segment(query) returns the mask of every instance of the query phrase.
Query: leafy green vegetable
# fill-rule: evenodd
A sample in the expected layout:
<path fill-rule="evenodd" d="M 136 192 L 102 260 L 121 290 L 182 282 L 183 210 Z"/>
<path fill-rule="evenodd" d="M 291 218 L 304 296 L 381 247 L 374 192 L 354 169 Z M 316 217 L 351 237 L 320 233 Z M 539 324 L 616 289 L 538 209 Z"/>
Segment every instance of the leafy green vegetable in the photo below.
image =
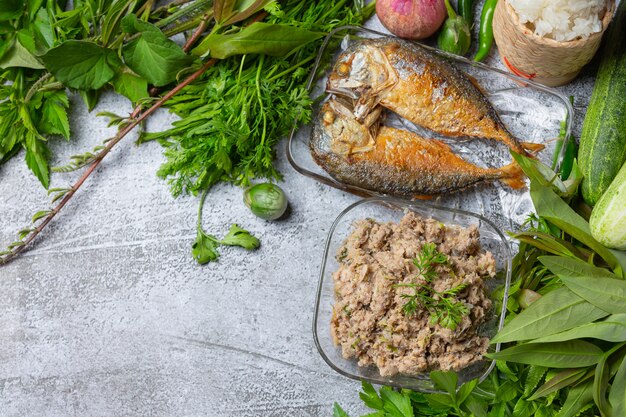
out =
<path fill-rule="evenodd" d="M 236 55 L 255 53 L 265 54 L 273 56 L 281 56 L 303 45 L 323 37 L 324 33 L 311 31 L 302 28 L 286 25 L 257 22 L 234 34 L 212 34 L 206 37 L 199 46 L 192 51 L 193 54 L 201 56 L 209 55 L 215 58 L 224 59 Z"/>
<path fill-rule="evenodd" d="M 601 309 L 588 302 L 583 298 L 566 288 L 560 288 L 546 294 L 506 324 L 502 330 L 492 339 L 490 343 L 497 343 L 528 340 L 547 336 L 580 326 L 609 315 L 607 311 Z"/>
<path fill-rule="evenodd" d="M 594 279 L 562 276 L 560 278 L 569 289 L 592 304 L 612 314 L 619 314 L 625 312 L 626 300 L 626 281 L 607 278 L 592 278 Z"/>
<path fill-rule="evenodd" d="M 587 372 L 587 369 L 567 369 L 560 372 L 548 380 L 540 387 L 527 399 L 531 401 L 548 395 L 562 388 L 572 385 L 581 379 Z"/>
<path fill-rule="evenodd" d="M 233 246 L 239 246 L 245 249 L 250 250 L 258 248 L 260 244 L 259 240 L 248 232 L 237 225 L 233 224 L 230 229 L 228 233 L 219 243 L 224 245 Z"/>
<path fill-rule="evenodd" d="M 503 350 L 499 352 L 491 353 L 487 354 L 488 357 L 494 359 L 555 368 L 578 368 L 597 364 L 600 360 L 602 356 L 602 351 L 596 346 L 590 343 L 579 340 L 569 341 L 554 343 L 520 344 Z"/>
<path fill-rule="evenodd" d="M 626 341 L 626 314 L 613 314 L 600 321 L 587 324 L 559 333 L 535 339 L 530 343 L 538 343 L 555 342 L 585 338 L 591 338 L 603 340 L 611 342 L 622 342 Z"/>
<path fill-rule="evenodd" d="M 603 268 L 596 267 L 580 260 L 555 256 L 543 256 L 538 258 L 539 261 L 549 269 L 553 273 L 559 276 L 598 278 L 618 278 L 616 275 Z"/>
<path fill-rule="evenodd" d="M 61 82 L 67 86 L 78 89 L 99 89 L 113 78 L 122 65 L 121 61 L 114 50 L 103 47 L 93 42 L 84 40 L 69 40 L 46 52 L 41 58 L 48 70 Z"/>
<path fill-rule="evenodd" d="M 122 71 L 115 76 L 111 83 L 115 90 L 115 91 L 131 100 L 131 102 L 135 103 L 149 96 L 148 91 L 148 84 L 147 80 L 132 73 L 126 71 Z"/>
<path fill-rule="evenodd" d="M 131 34 L 138 30 L 144 30 L 122 48 L 122 53 L 125 63 L 136 73 L 145 79 L 151 84 L 157 86 L 163 86 L 174 81 L 181 70 L 192 64 L 193 58 L 183 52 L 180 46 L 168 38 L 155 26 L 140 21 L 132 15 L 128 15 L 122 21 L 126 30 L 132 29 Z"/>
<path fill-rule="evenodd" d="M 622 359 L 621 364 L 614 379 L 609 396 L 609 401 L 612 408 L 614 416 L 622 416 L 626 415 L 626 360 Z"/>

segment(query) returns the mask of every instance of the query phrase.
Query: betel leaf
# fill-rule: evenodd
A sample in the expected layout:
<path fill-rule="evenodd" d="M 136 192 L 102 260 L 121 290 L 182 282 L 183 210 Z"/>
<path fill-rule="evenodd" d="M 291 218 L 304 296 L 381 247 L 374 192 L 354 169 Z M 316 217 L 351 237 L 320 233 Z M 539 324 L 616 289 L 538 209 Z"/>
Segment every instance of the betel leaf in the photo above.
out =
<path fill-rule="evenodd" d="M 561 280 L 566 286 L 580 297 L 601 309 L 613 314 L 619 314 L 626 311 L 626 281 L 608 278 L 590 278 L 569 277 L 561 276 Z"/>
<path fill-rule="evenodd" d="M 180 46 L 168 38 L 161 31 L 144 31 L 122 48 L 122 52 L 126 65 L 136 73 L 144 78 L 151 84 L 155 86 L 163 86 L 176 80 L 177 73 L 192 64 L 193 58 L 183 52 Z"/>
<path fill-rule="evenodd" d="M 48 70 L 61 82 L 67 86 L 81 90 L 101 88 L 105 83 L 112 79 L 122 64 L 115 51 L 98 45 L 94 42 L 81 40 L 68 40 L 56 47 L 49 50 L 41 58 Z"/>
<path fill-rule="evenodd" d="M 609 394 L 609 401 L 613 410 L 613 416 L 626 416 L 626 359 L 622 359 L 622 360 L 614 379 Z"/>
<path fill-rule="evenodd" d="M 597 364 L 600 360 L 603 354 L 602 350 L 591 343 L 579 340 L 568 341 L 555 343 L 529 344 L 521 344 L 503 350 L 499 352 L 489 353 L 486 356 L 492 359 L 503 360 L 512 362 L 556 368 L 579 368 Z"/>
<path fill-rule="evenodd" d="M 35 69 L 43 69 L 44 67 L 39 60 L 35 57 L 18 41 L 16 41 L 11 48 L 7 50 L 0 60 L 0 68 L 21 67 Z"/>
<path fill-rule="evenodd" d="M 567 288 L 562 287 L 548 293 L 536 301 L 505 325 L 491 341 L 491 343 L 496 343 L 529 340 L 554 334 L 591 322 L 608 315 L 609 313 L 593 305 Z"/>
<path fill-rule="evenodd" d="M 592 237 L 590 231 L 588 222 L 579 215 L 565 202 L 555 193 L 551 189 L 531 180 L 530 194 L 538 215 L 544 218 L 589 247 L 601 256 L 618 275 L 623 276 L 626 265 L 626 253 L 608 249 Z"/>
<path fill-rule="evenodd" d="M 555 417 L 573 417 L 579 414 L 586 406 L 592 402 L 593 398 L 593 382 L 591 381 L 577 385 L 569 390 L 565 403 L 559 412 Z"/>
<path fill-rule="evenodd" d="M 306 29 L 280 24 L 272 24 L 257 22 L 233 34 L 213 34 L 206 37 L 197 47 L 192 50 L 193 54 L 200 56 L 208 54 L 214 58 L 224 59 L 234 55 L 247 54 L 264 54 L 274 56 L 278 56 L 286 54 L 292 50 L 324 36 L 322 32 L 313 32 Z"/>
<path fill-rule="evenodd" d="M 0 21 L 4 21 L 14 19 L 20 16 L 24 10 L 24 0 L 2 0 L 0 3 Z"/>
<path fill-rule="evenodd" d="M 111 80 L 111 84 L 114 88 L 116 92 L 126 97 L 131 100 L 131 102 L 135 103 L 140 100 L 149 96 L 148 91 L 148 84 L 145 79 L 127 71 L 122 71 Z"/>
<path fill-rule="evenodd" d="M 614 314 L 601 321 L 591 323 L 549 336 L 539 338 L 532 341 L 531 343 L 536 343 L 555 342 L 562 341 L 585 338 L 591 338 L 613 342 L 621 342 L 626 341 L 626 314 Z"/>
<path fill-rule="evenodd" d="M 568 258 L 557 256 L 542 256 L 537 259 L 553 273 L 558 276 L 581 277 L 595 278 L 599 277 L 616 279 L 618 277 L 606 269 L 597 267 L 578 259 Z"/>

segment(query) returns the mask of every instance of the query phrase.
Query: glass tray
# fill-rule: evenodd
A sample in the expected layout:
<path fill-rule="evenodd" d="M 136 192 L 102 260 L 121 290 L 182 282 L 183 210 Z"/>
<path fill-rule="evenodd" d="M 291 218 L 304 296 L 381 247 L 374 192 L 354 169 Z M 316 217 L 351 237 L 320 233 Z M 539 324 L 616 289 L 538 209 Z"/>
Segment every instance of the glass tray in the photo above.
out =
<path fill-rule="evenodd" d="M 573 116 L 573 108 L 567 98 L 556 90 L 479 63 L 423 45 L 417 44 L 445 58 L 477 81 L 511 133 L 522 141 L 546 144 L 546 148 L 538 155 L 538 159 L 550 166 L 563 120 L 567 139 L 569 137 Z M 496 182 L 482 185 L 453 194 L 433 198 L 432 202 L 442 206 L 470 211 L 488 218 L 503 230 L 511 230 L 522 224 L 533 207 L 528 190 L 513 190 Z M 317 60 L 307 85 L 314 98 L 323 97 L 328 73 L 337 57 L 354 39 L 373 38 L 392 35 L 361 27 L 345 26 L 336 29 L 327 36 L 318 54 Z M 294 126 L 287 144 L 287 158 L 295 170 L 324 184 L 361 196 L 380 196 L 385 194 L 360 188 L 336 181 L 314 161 L 309 148 L 312 127 L 312 123 L 304 126 Z M 425 137 L 433 137 L 443 140 L 450 145 L 455 152 L 468 161 L 484 167 L 501 167 L 511 162 L 511 155 L 505 146 L 482 140 L 462 141 L 439 136 L 392 115 L 386 120 L 418 133 Z M 324 100 L 320 99 L 313 107 L 314 120 Z M 556 160 L 560 162 L 562 155 L 558 155 Z"/>
<path fill-rule="evenodd" d="M 496 262 L 496 278 L 484 280 L 491 299 L 496 288 L 503 288 L 504 302 L 497 308 L 495 302 L 485 322 L 478 329 L 480 335 L 491 338 L 500 330 L 504 322 L 506 311 L 506 303 L 511 277 L 511 254 L 509 246 L 504 236 L 493 223 L 483 217 L 465 211 L 445 208 L 423 201 L 409 201 L 386 197 L 372 197 L 353 204 L 347 208 L 337 217 L 330 230 L 326 242 L 322 262 L 314 315 L 313 328 L 314 340 L 320 354 L 330 367 L 339 373 L 350 378 L 381 384 L 427 392 L 437 392 L 427 373 L 412 376 L 406 375 L 398 375 L 391 377 L 382 377 L 375 366 L 359 367 L 356 359 L 346 359 L 342 357 L 341 349 L 333 343 L 330 327 L 334 297 L 334 282 L 332 273 L 340 268 L 336 256 L 337 252 L 353 229 L 354 222 L 368 217 L 380 222 L 399 222 L 407 210 L 412 211 L 424 218 L 433 218 L 447 225 L 458 225 L 463 227 L 478 226 L 481 248 L 492 253 Z M 458 372 L 459 384 L 475 378 L 485 379 L 496 363 L 489 360 L 481 360 Z M 497 352 L 500 348 L 500 344 L 489 346 L 489 352 Z"/>

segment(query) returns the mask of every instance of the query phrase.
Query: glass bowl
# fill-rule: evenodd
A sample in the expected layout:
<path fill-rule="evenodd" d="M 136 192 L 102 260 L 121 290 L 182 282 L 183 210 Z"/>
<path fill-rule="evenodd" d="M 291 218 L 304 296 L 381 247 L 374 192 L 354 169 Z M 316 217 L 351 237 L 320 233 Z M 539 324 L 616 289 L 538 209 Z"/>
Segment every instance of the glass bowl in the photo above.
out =
<path fill-rule="evenodd" d="M 421 47 L 425 48 L 442 57 L 477 81 L 483 92 L 512 134 L 524 142 L 543 143 L 546 147 L 537 157 L 544 163 L 558 167 L 566 146 L 562 146 L 561 154 L 554 156 L 556 141 L 562 131 L 568 137 L 571 130 L 573 108 L 567 97 L 556 90 L 514 75 L 506 71 L 494 68 L 417 43 Z M 533 207 L 528 190 L 513 190 L 497 183 L 475 187 L 456 193 L 435 198 L 435 203 L 452 208 L 461 208 L 482 214 L 504 230 L 516 228 L 523 224 Z M 314 119 L 324 101 L 324 91 L 331 64 L 351 43 L 359 39 L 380 37 L 392 35 L 361 27 L 347 26 L 335 29 L 328 35 L 319 52 L 307 86 L 313 98 L 319 98 L 312 109 Z M 386 122 L 396 127 L 413 131 L 427 138 L 436 138 L 448 143 L 457 154 L 468 161 L 482 167 L 501 167 L 511 162 L 511 156 L 507 147 L 493 142 L 478 140 L 466 141 L 442 137 L 387 112 Z M 335 180 L 314 161 L 310 149 L 310 141 L 313 123 L 303 126 L 295 124 L 287 143 L 287 158 L 296 171 L 327 185 L 362 196 L 384 195 L 378 192 L 349 185 Z"/>
<path fill-rule="evenodd" d="M 344 210 L 337 218 L 330 229 L 323 255 L 313 323 L 313 334 L 318 351 L 331 368 L 349 378 L 424 392 L 437 392 L 427 373 L 411 376 L 398 374 L 392 377 L 382 377 L 375 366 L 359 367 L 356 359 L 343 359 L 340 346 L 335 346 L 332 338 L 330 326 L 334 300 L 334 282 L 331 274 L 340 268 L 335 256 L 338 250 L 351 231 L 353 223 L 358 219 L 370 218 L 383 222 L 393 221 L 398 222 L 408 209 L 425 218 L 433 218 L 447 225 L 458 225 L 464 227 L 475 225 L 479 228 L 481 246 L 484 250 L 492 252 L 496 261 L 496 277 L 485 281 L 491 299 L 496 288 L 503 288 L 503 301 L 498 312 L 495 303 L 486 322 L 479 327 L 479 334 L 491 338 L 500 330 L 504 322 L 506 310 L 506 302 L 511 276 L 511 254 L 509 246 L 504 236 L 492 222 L 479 215 L 456 209 L 451 209 L 420 201 L 408 201 L 387 197 L 371 197 L 353 204 Z M 477 378 L 482 381 L 490 372 L 496 363 L 489 360 L 481 360 L 457 372 L 461 383 Z M 499 352 L 500 344 L 489 346 L 489 352 Z"/>

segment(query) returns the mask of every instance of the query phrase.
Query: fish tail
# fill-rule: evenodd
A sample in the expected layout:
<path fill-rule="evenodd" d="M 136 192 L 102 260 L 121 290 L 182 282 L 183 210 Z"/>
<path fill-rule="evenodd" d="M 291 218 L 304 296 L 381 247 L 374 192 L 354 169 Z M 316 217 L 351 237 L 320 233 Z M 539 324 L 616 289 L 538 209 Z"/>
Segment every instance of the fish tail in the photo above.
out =
<path fill-rule="evenodd" d="M 522 142 L 521 144 L 523 149 L 527 151 L 530 155 L 535 155 L 541 151 L 545 148 L 545 145 L 543 144 L 527 142 Z"/>
<path fill-rule="evenodd" d="M 498 169 L 500 181 L 514 189 L 521 189 L 526 186 L 525 179 L 526 178 L 524 173 L 520 166 L 515 162 L 514 162 L 499 169 Z"/>

